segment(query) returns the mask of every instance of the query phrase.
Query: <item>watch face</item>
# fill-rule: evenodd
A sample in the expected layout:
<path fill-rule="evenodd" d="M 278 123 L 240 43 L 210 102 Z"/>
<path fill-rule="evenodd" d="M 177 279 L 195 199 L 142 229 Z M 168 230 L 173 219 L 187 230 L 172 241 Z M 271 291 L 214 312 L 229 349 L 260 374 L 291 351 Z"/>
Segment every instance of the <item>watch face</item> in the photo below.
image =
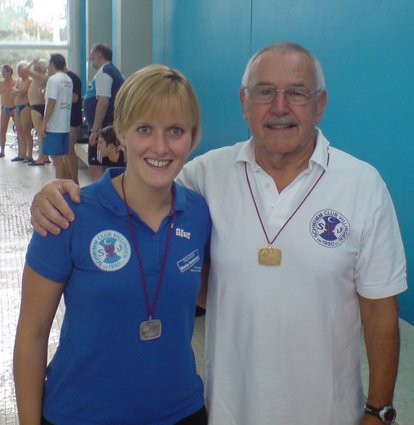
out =
<path fill-rule="evenodd" d="M 396 418 L 396 413 L 395 409 L 390 407 L 391 408 L 388 408 L 384 409 L 383 414 L 383 418 L 389 423 L 393 423 Z"/>

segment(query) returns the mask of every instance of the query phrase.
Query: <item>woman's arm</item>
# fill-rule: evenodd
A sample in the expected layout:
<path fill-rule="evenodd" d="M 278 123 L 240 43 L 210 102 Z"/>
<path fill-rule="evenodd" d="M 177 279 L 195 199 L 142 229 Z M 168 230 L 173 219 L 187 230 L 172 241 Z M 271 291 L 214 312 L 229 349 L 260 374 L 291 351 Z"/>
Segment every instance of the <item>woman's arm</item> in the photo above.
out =
<path fill-rule="evenodd" d="M 20 425 L 41 425 L 43 391 L 47 362 L 48 341 L 51 326 L 64 288 L 64 284 L 56 283 L 41 276 L 26 264 L 23 272 L 22 295 L 21 305 L 14 350 L 14 374 L 17 403 Z"/>

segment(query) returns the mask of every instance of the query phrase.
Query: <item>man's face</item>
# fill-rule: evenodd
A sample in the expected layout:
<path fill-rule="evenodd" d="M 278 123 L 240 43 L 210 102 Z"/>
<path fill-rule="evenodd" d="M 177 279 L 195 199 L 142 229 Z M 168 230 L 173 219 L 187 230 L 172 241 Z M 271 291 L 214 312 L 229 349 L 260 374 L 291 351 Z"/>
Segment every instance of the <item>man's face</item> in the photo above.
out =
<path fill-rule="evenodd" d="M 9 78 L 11 75 L 11 73 L 7 70 L 8 69 L 3 67 L 2 70 L 2 77 L 5 79 Z"/>
<path fill-rule="evenodd" d="M 51 62 L 49 62 L 47 68 L 47 72 L 49 76 L 50 74 L 50 76 L 55 74 L 56 73 L 56 69 L 53 63 Z"/>
<path fill-rule="evenodd" d="M 91 65 L 94 69 L 99 69 L 99 67 L 100 53 L 96 51 L 92 50 L 91 51 L 89 55 L 89 61 Z"/>
<path fill-rule="evenodd" d="M 40 63 L 38 62 L 36 62 L 33 67 L 36 72 L 44 74 L 42 73 L 44 73 L 44 69 Z"/>
<path fill-rule="evenodd" d="M 258 103 L 252 97 L 251 91 L 242 88 L 240 94 L 244 116 L 250 127 L 256 147 L 256 160 L 261 166 L 272 158 L 276 158 L 300 156 L 303 152 L 312 152 L 316 135 L 315 127 L 322 117 L 327 99 L 326 91 L 319 94 L 312 93 L 305 104 L 298 105 L 289 103 L 284 92 L 278 92 L 271 103 Z M 265 51 L 257 60 L 252 68 L 248 84 L 249 90 L 264 85 L 280 89 L 293 88 L 312 92 L 317 89 L 317 84 L 313 64 L 306 54 L 278 49 Z"/>

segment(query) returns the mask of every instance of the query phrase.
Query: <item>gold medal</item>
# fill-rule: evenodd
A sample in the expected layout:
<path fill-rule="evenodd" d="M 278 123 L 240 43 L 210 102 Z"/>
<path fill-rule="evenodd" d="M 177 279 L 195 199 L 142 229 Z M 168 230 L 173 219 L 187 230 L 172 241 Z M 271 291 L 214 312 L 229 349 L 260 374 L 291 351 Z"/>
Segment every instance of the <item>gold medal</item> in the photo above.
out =
<path fill-rule="evenodd" d="M 271 241 L 267 233 L 262 219 L 253 193 L 248 174 L 247 169 L 247 161 L 244 165 L 246 179 L 253 203 L 264 234 L 268 243 L 269 244 L 267 248 L 260 248 L 258 252 L 258 262 L 260 265 L 277 266 L 281 265 L 281 250 L 277 248 L 273 248 L 272 245 L 286 226 L 295 215 L 315 188 L 325 173 L 329 163 L 329 149 L 327 155 L 327 160 L 326 167 L 319 176 L 311 188 L 306 195 L 285 222 Z"/>
<path fill-rule="evenodd" d="M 258 252 L 258 260 L 259 264 L 264 265 L 275 266 L 279 266 L 281 263 L 281 250 L 270 246 L 266 248 L 260 248 Z"/>

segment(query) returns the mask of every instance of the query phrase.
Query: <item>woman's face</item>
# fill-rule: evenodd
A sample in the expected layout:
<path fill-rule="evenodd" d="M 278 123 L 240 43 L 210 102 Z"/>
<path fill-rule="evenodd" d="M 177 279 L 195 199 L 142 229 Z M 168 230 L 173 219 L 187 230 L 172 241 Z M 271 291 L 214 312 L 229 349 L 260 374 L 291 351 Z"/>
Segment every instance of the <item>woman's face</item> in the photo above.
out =
<path fill-rule="evenodd" d="M 122 134 L 117 134 L 121 144 L 125 146 L 128 153 L 127 173 L 133 177 L 136 184 L 140 184 L 154 190 L 170 189 L 173 181 L 184 165 L 192 148 L 192 129 L 190 124 L 182 117 L 171 111 L 162 117 L 153 119 L 139 118 Z"/>

